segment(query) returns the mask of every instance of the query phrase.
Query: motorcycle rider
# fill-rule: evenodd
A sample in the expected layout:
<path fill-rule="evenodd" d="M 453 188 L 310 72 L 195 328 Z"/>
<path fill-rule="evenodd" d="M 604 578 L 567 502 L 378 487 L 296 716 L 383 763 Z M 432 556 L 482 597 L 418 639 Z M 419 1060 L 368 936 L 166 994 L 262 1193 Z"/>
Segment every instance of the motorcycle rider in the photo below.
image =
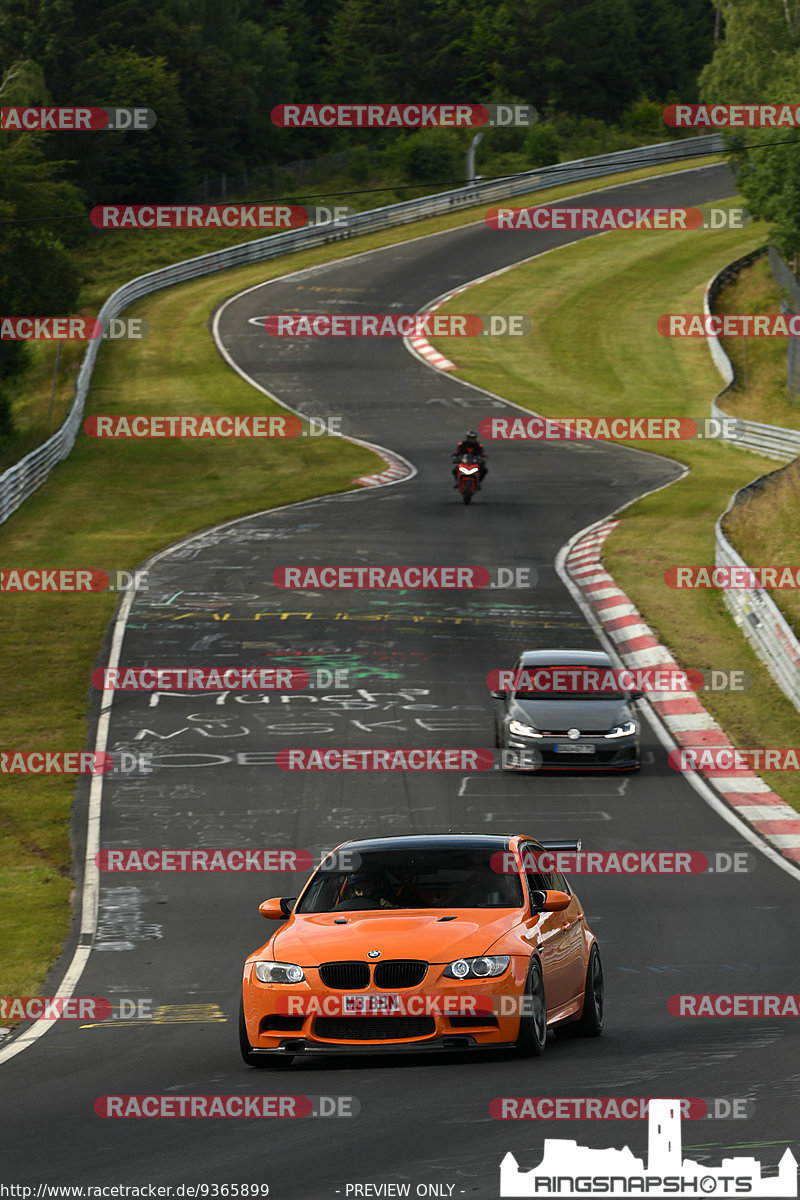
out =
<path fill-rule="evenodd" d="M 487 473 L 485 462 L 486 455 L 483 445 L 478 439 L 478 433 L 474 430 L 469 430 L 464 438 L 458 445 L 455 452 L 452 456 L 452 460 L 455 465 L 452 472 L 455 481 L 454 486 L 458 489 L 457 464 L 463 454 L 470 454 L 477 456 L 479 460 L 479 485 Z"/>

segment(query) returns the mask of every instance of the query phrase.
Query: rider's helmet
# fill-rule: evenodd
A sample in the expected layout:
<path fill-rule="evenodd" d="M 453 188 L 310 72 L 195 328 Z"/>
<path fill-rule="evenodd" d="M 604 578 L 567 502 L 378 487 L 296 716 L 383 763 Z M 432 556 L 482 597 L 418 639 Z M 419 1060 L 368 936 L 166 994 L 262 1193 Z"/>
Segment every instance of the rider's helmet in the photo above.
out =
<path fill-rule="evenodd" d="M 476 430 L 469 430 L 466 435 L 465 440 L 478 441 L 478 434 Z"/>

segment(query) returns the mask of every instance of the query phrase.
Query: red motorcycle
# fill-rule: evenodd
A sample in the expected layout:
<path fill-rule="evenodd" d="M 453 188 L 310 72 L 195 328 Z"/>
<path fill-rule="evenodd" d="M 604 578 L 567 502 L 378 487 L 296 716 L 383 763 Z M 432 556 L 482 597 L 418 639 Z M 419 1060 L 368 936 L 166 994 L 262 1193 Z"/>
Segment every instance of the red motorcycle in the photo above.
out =
<path fill-rule="evenodd" d="M 464 504 L 470 504 L 473 495 L 480 487 L 480 471 L 481 461 L 479 456 L 466 452 L 458 457 L 456 479 Z"/>

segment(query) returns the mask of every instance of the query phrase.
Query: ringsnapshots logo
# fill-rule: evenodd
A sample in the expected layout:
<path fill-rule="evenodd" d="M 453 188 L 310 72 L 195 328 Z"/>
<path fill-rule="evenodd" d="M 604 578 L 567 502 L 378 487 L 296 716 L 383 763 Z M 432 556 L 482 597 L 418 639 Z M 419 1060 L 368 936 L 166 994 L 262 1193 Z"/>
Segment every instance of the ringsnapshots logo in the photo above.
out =
<path fill-rule="evenodd" d="M 376 337 L 415 338 L 435 336 L 439 337 L 526 336 L 532 328 L 531 320 L 523 314 L 448 314 L 428 312 L 423 313 L 391 314 L 387 313 L 369 314 L 290 313 L 271 315 L 250 319 L 250 323 L 261 325 L 269 336 L 293 338 L 313 337 L 332 338 L 361 338 Z"/>
<path fill-rule="evenodd" d="M 521 1171 L 515 1155 L 507 1152 L 500 1165 L 500 1197 L 583 1197 L 587 1195 L 668 1197 L 699 1196 L 798 1197 L 797 1160 L 788 1147 L 780 1159 L 776 1176 L 765 1176 L 758 1160 L 751 1156 L 727 1157 L 718 1168 L 684 1157 L 681 1132 L 682 1103 L 680 1099 L 650 1099 L 648 1115 L 649 1129 L 647 1165 L 627 1148 L 597 1150 L 577 1145 L 574 1140 L 545 1139 L 541 1164 L 531 1170 Z"/>
<path fill-rule="evenodd" d="M 492 104 L 430 103 L 303 103 L 275 105 L 270 114 L 274 125 L 287 129 L 328 128 L 411 128 L 532 127 L 538 119 L 537 111 L 532 105 L 499 103 Z"/>
<path fill-rule="evenodd" d="M 148 107 L 113 108 L 31 106 L 27 107 L 0 107 L 0 129 L 8 131 L 87 132 L 106 130 L 132 132 L 152 129 L 157 121 L 157 114 Z"/>

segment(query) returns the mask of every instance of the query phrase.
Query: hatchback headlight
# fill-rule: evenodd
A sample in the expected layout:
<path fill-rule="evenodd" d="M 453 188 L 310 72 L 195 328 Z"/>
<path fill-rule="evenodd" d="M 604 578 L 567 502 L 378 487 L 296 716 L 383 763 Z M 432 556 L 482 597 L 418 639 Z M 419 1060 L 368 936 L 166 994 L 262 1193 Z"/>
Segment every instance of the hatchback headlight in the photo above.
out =
<path fill-rule="evenodd" d="M 607 738 L 618 738 L 632 735 L 636 733 L 636 723 L 633 721 L 629 721 L 612 729 L 604 735 Z"/>
<path fill-rule="evenodd" d="M 306 978 L 303 969 L 299 965 L 269 961 L 260 961 L 255 964 L 255 975 L 260 982 L 278 984 L 293 984 L 301 982 Z"/>
<path fill-rule="evenodd" d="M 511 720 L 508 727 L 511 734 L 518 736 L 541 738 L 543 735 L 533 727 L 516 720 Z"/>
<path fill-rule="evenodd" d="M 450 963 L 443 972 L 444 976 L 457 979 L 478 978 L 487 978 L 501 975 L 507 970 L 510 962 L 510 956 L 500 955 L 493 956 L 481 956 L 473 958 L 461 958 Z"/>

